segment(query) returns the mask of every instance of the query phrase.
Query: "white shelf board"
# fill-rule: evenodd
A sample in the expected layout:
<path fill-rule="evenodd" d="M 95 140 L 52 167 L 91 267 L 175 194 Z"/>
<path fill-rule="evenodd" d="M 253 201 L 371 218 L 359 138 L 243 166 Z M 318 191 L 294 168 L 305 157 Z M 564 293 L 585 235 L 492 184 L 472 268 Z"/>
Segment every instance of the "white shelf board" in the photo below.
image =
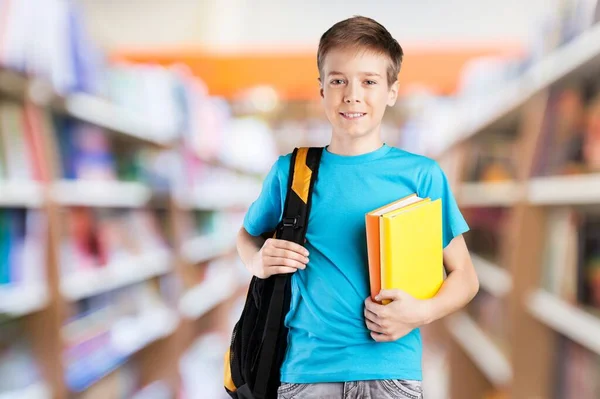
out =
<path fill-rule="evenodd" d="M 114 104 L 107 100 L 91 95 L 84 93 L 76 93 L 70 95 L 66 98 L 65 105 L 67 114 L 75 118 L 106 129 L 143 141 L 153 144 L 162 145 L 168 145 L 170 141 L 176 137 L 176 131 L 164 131 L 156 128 L 150 123 L 133 112 Z"/>
<path fill-rule="evenodd" d="M 247 208 L 258 196 L 257 194 L 245 192 L 234 192 L 235 190 L 225 195 L 211 195 L 209 194 L 198 196 L 188 204 L 188 207 L 198 210 L 225 210 L 235 208 Z"/>
<path fill-rule="evenodd" d="M 126 207 L 136 208 L 143 207 L 150 200 L 152 193 L 148 187 L 141 183 L 133 182 L 78 180 L 61 180 L 53 183 L 51 194 L 53 199 L 61 205 L 66 206 L 118 207 Z"/>
<path fill-rule="evenodd" d="M 475 254 L 470 254 L 480 282 L 480 286 L 493 296 L 500 298 L 511 292 L 513 285 L 512 278 L 509 273 L 509 272 L 499 266 L 492 263 Z"/>
<path fill-rule="evenodd" d="M 235 234 L 212 234 L 198 237 L 185 242 L 182 246 L 181 251 L 182 255 L 187 262 L 195 264 L 202 263 L 223 255 L 227 254 L 235 249 Z"/>
<path fill-rule="evenodd" d="M 45 283 L 40 282 L 38 283 L 27 283 L 11 285 L 0 285 L 0 314 L 5 314 L 14 317 L 18 317 L 44 309 L 48 302 L 48 291 Z"/>
<path fill-rule="evenodd" d="M 514 116 L 514 112 L 521 107 L 536 94 L 550 85 L 578 74 L 582 71 L 597 68 L 600 64 L 600 22 L 592 27 L 570 42 L 562 46 L 546 56 L 522 75 L 513 81 L 507 82 L 503 89 L 488 98 L 489 104 L 477 105 L 472 105 L 483 112 L 476 112 L 476 119 L 465 117 L 459 111 L 457 114 L 458 122 L 449 125 L 460 127 L 438 134 L 442 137 L 452 137 L 450 141 L 432 156 L 438 156 L 455 143 L 478 133 L 501 120 Z M 464 106 L 465 115 L 473 116 L 472 107 Z"/>
<path fill-rule="evenodd" d="M 483 183 L 464 183 L 459 186 L 457 196 L 459 202 L 461 206 L 510 206 L 519 201 L 522 197 L 522 191 L 517 183 L 510 181 L 505 182 Z"/>
<path fill-rule="evenodd" d="M 19 207 L 36 208 L 41 206 L 44 200 L 43 191 L 43 187 L 40 183 L 33 181 L 0 181 L 0 206 L 5 207 Z"/>
<path fill-rule="evenodd" d="M 528 199 L 530 203 L 538 205 L 577 205 L 600 204 L 600 172 L 593 174 L 572 175 L 562 176 L 540 177 L 530 179 L 528 189 Z"/>
<path fill-rule="evenodd" d="M 493 342 L 469 316 L 463 312 L 459 312 L 446 318 L 445 322 L 448 329 L 453 338 L 472 361 L 495 387 L 504 387 L 510 384 L 512 380 L 512 368 L 508 360 L 501 351 Z"/>
<path fill-rule="evenodd" d="M 147 280 L 153 277 L 168 273 L 171 269 L 171 254 L 166 250 L 159 250 L 136 256 L 131 256 L 125 259 L 113 262 L 104 267 L 92 270 L 81 271 L 69 276 L 63 276 L 61 283 L 61 289 L 63 296 L 69 300 L 74 301 Z"/>
<path fill-rule="evenodd" d="M 600 319 L 585 311 L 564 301 L 558 297 L 543 290 L 538 290 L 530 294 L 527 300 L 526 304 L 529 311 L 534 317 L 554 330 L 600 355 Z"/>
<path fill-rule="evenodd" d="M 188 319 L 193 320 L 198 319 L 224 301 L 231 297 L 239 285 L 239 278 L 233 268 L 228 268 L 223 270 L 187 291 L 180 299 L 179 308 L 181 314 Z"/>
<path fill-rule="evenodd" d="M 0 392 L 0 399 L 51 399 L 52 397 L 51 391 L 49 386 L 44 383 L 40 382 L 30 385 L 29 387 L 16 391 L 4 392 Z"/>

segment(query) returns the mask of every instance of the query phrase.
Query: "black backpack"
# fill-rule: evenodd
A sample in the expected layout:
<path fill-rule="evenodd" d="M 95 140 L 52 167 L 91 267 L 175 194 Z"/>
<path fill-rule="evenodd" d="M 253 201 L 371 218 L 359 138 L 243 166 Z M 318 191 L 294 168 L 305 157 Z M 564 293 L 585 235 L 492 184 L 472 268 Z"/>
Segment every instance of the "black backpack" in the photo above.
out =
<path fill-rule="evenodd" d="M 291 291 L 291 274 L 278 274 L 265 279 L 252 278 L 241 317 L 234 327 L 230 346 L 225 359 L 225 372 L 224 385 L 228 394 L 234 399 L 275 399 L 280 382 L 280 370 L 286 350 L 288 329 L 284 325 L 284 319 L 290 307 Z M 313 188 L 316 180 L 323 148 L 296 148 L 292 154 L 288 184 L 283 216 L 274 233 L 268 233 L 262 236 L 288 240 L 304 246 Z"/>

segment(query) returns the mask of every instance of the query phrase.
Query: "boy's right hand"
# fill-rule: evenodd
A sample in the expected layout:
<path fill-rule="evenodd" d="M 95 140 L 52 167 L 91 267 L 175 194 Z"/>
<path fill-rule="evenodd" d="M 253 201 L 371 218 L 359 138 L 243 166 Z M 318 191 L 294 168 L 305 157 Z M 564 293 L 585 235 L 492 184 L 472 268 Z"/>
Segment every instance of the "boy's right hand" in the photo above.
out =
<path fill-rule="evenodd" d="M 264 279 L 276 274 L 293 273 L 300 269 L 305 269 L 309 261 L 308 257 L 309 253 L 304 247 L 293 242 L 279 239 L 269 238 L 265 242 L 261 249 L 254 256 L 252 260 L 251 267 L 252 274 L 259 278 Z"/>

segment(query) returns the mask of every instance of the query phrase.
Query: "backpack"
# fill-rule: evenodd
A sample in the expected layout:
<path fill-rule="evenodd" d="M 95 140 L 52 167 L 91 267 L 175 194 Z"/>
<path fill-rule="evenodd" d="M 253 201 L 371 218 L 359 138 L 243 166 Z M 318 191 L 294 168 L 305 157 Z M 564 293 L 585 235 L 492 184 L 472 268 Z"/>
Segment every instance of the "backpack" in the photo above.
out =
<path fill-rule="evenodd" d="M 228 394 L 235 399 L 275 399 L 280 382 L 280 370 L 286 352 L 288 330 L 283 323 L 290 306 L 291 292 L 291 274 L 278 274 L 265 279 L 252 277 L 242 313 L 233 330 L 230 346 L 225 357 L 224 387 Z M 316 180 L 323 148 L 295 148 L 292 154 L 286 197 L 282 220 L 278 223 L 275 232 L 262 236 L 288 240 L 304 246 L 313 189 Z"/>

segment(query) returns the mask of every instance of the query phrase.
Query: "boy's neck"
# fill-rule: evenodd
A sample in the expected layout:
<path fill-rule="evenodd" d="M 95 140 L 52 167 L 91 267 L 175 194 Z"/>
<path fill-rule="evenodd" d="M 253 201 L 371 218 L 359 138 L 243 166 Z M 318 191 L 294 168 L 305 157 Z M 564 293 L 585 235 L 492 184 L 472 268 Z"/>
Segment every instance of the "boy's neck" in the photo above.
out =
<path fill-rule="evenodd" d="M 340 138 L 333 135 L 330 143 L 327 148 L 328 152 L 339 155 L 352 156 L 361 155 L 375 151 L 382 147 L 384 143 L 379 136 L 373 137 L 349 138 Z"/>

